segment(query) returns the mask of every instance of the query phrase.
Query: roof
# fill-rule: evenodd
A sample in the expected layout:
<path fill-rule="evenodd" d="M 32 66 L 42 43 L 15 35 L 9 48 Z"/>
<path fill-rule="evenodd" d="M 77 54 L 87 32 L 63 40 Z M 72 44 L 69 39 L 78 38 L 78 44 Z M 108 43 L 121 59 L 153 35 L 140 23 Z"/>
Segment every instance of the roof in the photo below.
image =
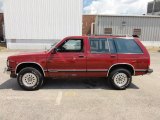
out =
<path fill-rule="evenodd" d="M 101 17 L 137 17 L 150 18 L 160 18 L 160 16 L 156 15 L 115 15 L 101 14 L 83 14 L 84 16 L 87 15 L 93 15 Z"/>
<path fill-rule="evenodd" d="M 89 36 L 70 36 L 65 39 L 70 38 L 89 38 L 87 37 L 92 38 L 120 38 L 131 39 L 135 38 L 133 36 L 125 35 L 93 35 Z"/>

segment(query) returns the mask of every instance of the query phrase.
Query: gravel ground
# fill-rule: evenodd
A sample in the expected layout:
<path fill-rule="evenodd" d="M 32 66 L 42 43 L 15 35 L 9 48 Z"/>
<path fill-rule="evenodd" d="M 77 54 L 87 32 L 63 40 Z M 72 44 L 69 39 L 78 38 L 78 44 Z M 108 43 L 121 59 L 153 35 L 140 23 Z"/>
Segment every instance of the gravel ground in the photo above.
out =
<path fill-rule="evenodd" d="M 10 79 L 8 75 L 3 73 L 4 68 L 6 64 L 6 60 L 7 56 L 14 54 L 19 52 L 0 52 L 0 120 L 160 120 L 160 73 L 159 75 L 160 67 L 160 53 L 151 53 L 151 66 L 154 70 L 154 74 L 142 76 L 133 77 L 133 83 L 129 89 L 122 91 L 118 91 L 110 89 L 109 87 L 105 85 L 105 80 L 92 80 L 88 79 L 84 80 L 49 80 L 43 88 L 37 91 L 30 92 L 24 91 L 17 85 L 16 79 Z"/>

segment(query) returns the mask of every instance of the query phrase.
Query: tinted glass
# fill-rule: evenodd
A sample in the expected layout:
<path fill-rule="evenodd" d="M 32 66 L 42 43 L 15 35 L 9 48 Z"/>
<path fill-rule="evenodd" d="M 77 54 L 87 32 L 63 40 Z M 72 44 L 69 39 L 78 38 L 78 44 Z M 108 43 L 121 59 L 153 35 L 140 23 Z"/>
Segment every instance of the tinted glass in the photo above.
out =
<path fill-rule="evenodd" d="M 109 53 L 110 52 L 109 49 L 109 44 L 107 39 L 101 39 L 93 38 L 95 39 L 90 39 L 90 47 L 91 53 Z"/>
<path fill-rule="evenodd" d="M 127 40 L 129 39 L 117 39 L 119 38 L 115 39 L 116 46 L 117 48 L 117 52 L 120 53 L 142 53 L 142 51 L 135 41 L 133 39 Z"/>
<path fill-rule="evenodd" d="M 110 53 L 116 53 L 116 50 L 114 42 L 112 39 L 108 39 L 110 49 Z"/>

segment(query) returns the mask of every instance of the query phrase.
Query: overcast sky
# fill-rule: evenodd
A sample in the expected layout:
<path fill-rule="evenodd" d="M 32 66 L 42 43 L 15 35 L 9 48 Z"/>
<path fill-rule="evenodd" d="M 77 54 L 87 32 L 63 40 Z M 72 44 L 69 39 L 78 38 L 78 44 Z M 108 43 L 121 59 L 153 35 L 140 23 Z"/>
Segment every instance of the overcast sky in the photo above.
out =
<path fill-rule="evenodd" d="M 83 0 L 84 2 L 84 8 L 83 12 L 86 14 L 127 14 L 134 15 L 132 14 L 137 15 L 146 14 L 147 8 L 147 3 L 150 1 L 154 1 L 152 0 Z M 2 4 L 4 0 L 0 0 L 0 8 L 2 8 Z"/>
<path fill-rule="evenodd" d="M 3 4 L 3 0 L 0 0 L 0 10 L 2 8 Z"/>
<path fill-rule="evenodd" d="M 124 14 L 137 15 L 146 14 L 147 10 L 147 5 L 149 1 L 154 1 L 152 0 L 84 0 L 84 13 L 89 14 Z"/>

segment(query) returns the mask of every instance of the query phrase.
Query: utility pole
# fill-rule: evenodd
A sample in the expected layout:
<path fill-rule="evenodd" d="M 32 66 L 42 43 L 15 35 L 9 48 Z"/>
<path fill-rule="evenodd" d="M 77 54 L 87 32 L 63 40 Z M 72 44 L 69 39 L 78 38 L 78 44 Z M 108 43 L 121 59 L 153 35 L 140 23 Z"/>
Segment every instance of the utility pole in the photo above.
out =
<path fill-rule="evenodd" d="M 153 5 L 152 11 L 152 15 L 154 15 L 154 11 L 156 2 L 156 0 L 154 0 Z"/>

